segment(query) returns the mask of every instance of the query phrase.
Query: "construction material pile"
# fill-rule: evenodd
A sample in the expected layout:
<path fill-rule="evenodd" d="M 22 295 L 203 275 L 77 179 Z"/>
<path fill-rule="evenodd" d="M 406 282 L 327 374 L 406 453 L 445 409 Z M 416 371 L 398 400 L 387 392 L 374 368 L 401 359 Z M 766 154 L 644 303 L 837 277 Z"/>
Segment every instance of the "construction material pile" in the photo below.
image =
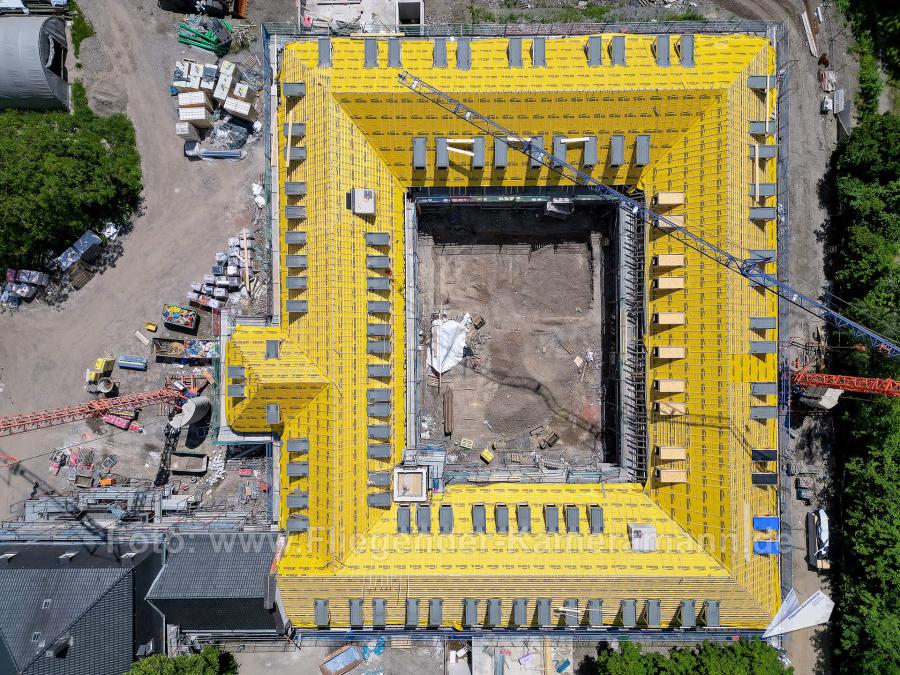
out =
<path fill-rule="evenodd" d="M 241 159 L 247 154 L 240 149 L 259 138 L 262 126 L 258 119 L 260 103 L 258 97 L 263 85 L 259 61 L 256 57 L 250 57 L 239 64 L 224 59 L 218 64 L 212 63 L 200 64 L 187 59 L 176 62 L 170 91 L 178 99 L 178 120 L 175 133 L 184 140 L 185 156 L 206 159 Z"/>
<path fill-rule="evenodd" d="M 228 250 L 215 253 L 215 263 L 211 268 L 211 273 L 204 275 L 202 281 L 191 283 L 191 290 L 187 295 L 187 300 L 193 304 L 212 309 L 221 309 L 230 301 L 234 304 L 249 295 L 255 285 L 258 269 L 255 264 L 256 254 L 254 247 L 255 235 L 245 229 L 239 235 L 228 239 Z"/>
<path fill-rule="evenodd" d="M 202 15 L 188 15 L 178 26 L 178 42 L 212 52 L 220 58 L 230 52 L 234 28 L 225 20 Z"/>

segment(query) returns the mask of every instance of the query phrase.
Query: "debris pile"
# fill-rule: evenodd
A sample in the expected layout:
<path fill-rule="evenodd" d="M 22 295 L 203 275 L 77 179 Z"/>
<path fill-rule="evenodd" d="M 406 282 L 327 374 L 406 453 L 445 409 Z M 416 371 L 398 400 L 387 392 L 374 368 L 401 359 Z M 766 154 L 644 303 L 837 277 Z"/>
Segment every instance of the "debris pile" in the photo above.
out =
<path fill-rule="evenodd" d="M 228 302 L 237 303 L 243 297 L 247 297 L 253 294 L 259 284 L 265 283 L 257 279 L 256 253 L 254 247 L 255 235 L 245 229 L 237 236 L 228 239 L 228 250 L 215 253 L 215 263 L 211 269 L 211 273 L 205 275 L 201 281 L 191 283 L 191 290 L 186 297 L 190 303 L 212 309 L 222 309 Z"/>
<path fill-rule="evenodd" d="M 47 273 L 30 270 L 24 270 L 6 269 L 6 282 L 0 295 L 0 301 L 3 305 L 13 308 L 17 307 L 22 299 L 29 299 L 34 297 L 40 288 L 48 285 L 50 279 Z"/>
<path fill-rule="evenodd" d="M 170 92 L 178 101 L 178 120 L 175 133 L 184 140 L 184 156 L 206 159 L 241 159 L 247 154 L 241 149 L 260 138 L 262 125 L 259 119 L 259 96 L 263 83 L 259 59 L 251 57 L 239 64 L 224 59 L 218 64 L 212 63 L 200 64 L 187 59 L 176 62 Z"/>
<path fill-rule="evenodd" d="M 219 57 L 224 56 L 230 52 L 234 29 L 227 20 L 201 15 L 187 15 L 178 26 L 178 42 L 214 53 Z"/>

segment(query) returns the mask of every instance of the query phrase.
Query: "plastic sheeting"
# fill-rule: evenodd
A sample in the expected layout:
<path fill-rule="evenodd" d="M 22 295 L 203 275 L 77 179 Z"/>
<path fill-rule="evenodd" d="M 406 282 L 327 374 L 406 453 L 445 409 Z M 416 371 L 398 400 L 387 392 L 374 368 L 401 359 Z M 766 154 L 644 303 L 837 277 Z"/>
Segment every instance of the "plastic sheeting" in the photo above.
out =
<path fill-rule="evenodd" d="M 446 319 L 435 319 L 432 324 L 432 337 L 427 356 L 427 362 L 437 373 L 445 373 L 463 360 L 466 344 L 467 324 L 471 322 L 467 313 L 462 322 Z"/>
<path fill-rule="evenodd" d="M 763 634 L 763 638 L 775 636 L 828 622 L 834 606 L 834 602 L 819 590 L 800 605 L 794 589 L 785 598 L 780 608 Z"/>
<path fill-rule="evenodd" d="M 62 53 L 56 54 L 57 50 L 65 50 L 67 46 L 65 23 L 60 17 L 32 16 L 6 16 L 0 23 L 0 109 L 9 108 L 36 109 L 67 109 L 69 100 L 68 83 L 53 70 L 62 73 Z"/>

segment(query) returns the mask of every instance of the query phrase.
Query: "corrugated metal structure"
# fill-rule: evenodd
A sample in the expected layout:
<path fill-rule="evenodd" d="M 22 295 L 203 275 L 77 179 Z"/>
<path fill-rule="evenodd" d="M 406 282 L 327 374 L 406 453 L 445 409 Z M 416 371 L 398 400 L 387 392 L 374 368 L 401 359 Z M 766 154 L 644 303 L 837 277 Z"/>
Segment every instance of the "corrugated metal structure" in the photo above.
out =
<path fill-rule="evenodd" d="M 65 66 L 67 47 L 65 21 L 57 17 L 36 16 L 18 17 L 3 17 L 0 21 L 0 109 L 15 108 L 40 110 L 67 109 L 69 105 L 69 88 Z"/>
<path fill-rule="evenodd" d="M 646 447 L 679 448 L 679 453 L 646 453 L 647 481 L 622 484 L 534 484 L 450 485 L 412 518 L 409 506 L 385 501 L 385 487 L 368 479 L 397 465 L 406 446 L 406 286 L 404 196 L 408 187 L 538 187 L 559 179 L 540 163 L 500 143 L 486 142 L 483 163 L 445 161 L 446 138 L 471 138 L 472 126 L 400 85 L 388 56 L 407 70 L 552 152 L 554 137 L 596 138 L 596 151 L 579 168 L 605 184 L 635 186 L 664 213 L 724 248 L 776 249 L 775 198 L 747 186 L 775 182 L 775 160 L 747 150 L 755 142 L 772 146 L 776 139 L 750 136 L 749 122 L 774 116 L 776 92 L 749 88 L 750 77 L 775 73 L 775 47 L 767 37 L 743 35 L 603 35 L 534 39 L 401 40 L 392 48 L 376 37 L 330 39 L 331 65 L 322 64 L 315 38 L 286 44 L 281 65 L 275 160 L 279 185 L 304 183 L 305 195 L 280 190 L 282 205 L 305 207 L 306 220 L 279 218 L 280 326 L 238 327 L 225 349 L 228 366 L 244 366 L 249 397 L 227 401 L 228 423 L 235 429 L 309 440 L 301 472 L 296 457 L 282 457 L 279 494 L 309 494 L 303 502 L 280 500 L 279 522 L 303 516 L 306 527 L 290 535 L 278 568 L 278 584 L 288 618 L 298 627 L 427 626 L 439 612 L 409 611 L 409 601 L 442 600 L 440 620 L 444 626 L 508 625 L 515 607 L 567 609 L 566 626 L 621 625 L 621 603 L 652 602 L 661 626 L 688 620 L 683 609 L 717 601 L 721 626 L 762 628 L 774 613 L 779 597 L 777 556 L 755 555 L 750 515 L 777 513 L 776 488 L 752 485 L 752 474 L 774 468 L 774 463 L 754 460 L 748 448 L 776 448 L 776 420 L 754 415 L 754 407 L 776 405 L 778 396 L 751 390 L 751 383 L 777 381 L 777 354 L 753 352 L 752 342 L 777 340 L 777 324 L 752 327 L 751 317 L 776 317 L 776 299 L 674 239 L 652 234 L 645 243 L 645 286 L 674 270 L 652 265 L 650 260 L 676 260 L 682 283 L 664 293 L 646 291 L 647 316 L 679 319 L 655 322 L 646 340 L 646 365 Z M 360 187 L 375 191 L 374 215 L 353 214 L 345 196 Z M 305 286 L 287 284 L 292 257 L 305 256 Z M 283 341 L 279 358 L 263 360 L 260 346 L 269 338 Z M 390 408 L 372 408 L 369 393 L 388 390 Z M 265 402 L 281 404 L 279 423 L 266 424 Z M 281 134 L 285 124 L 305 123 L 303 138 Z M 676 391 L 653 389 L 654 381 L 681 382 Z M 632 532 L 655 532 L 653 540 L 635 541 Z M 294 160 L 289 144 L 304 148 L 302 161 Z M 509 527 L 509 508 L 516 508 L 516 527 Z M 537 612 L 527 623 L 543 626 Z"/>

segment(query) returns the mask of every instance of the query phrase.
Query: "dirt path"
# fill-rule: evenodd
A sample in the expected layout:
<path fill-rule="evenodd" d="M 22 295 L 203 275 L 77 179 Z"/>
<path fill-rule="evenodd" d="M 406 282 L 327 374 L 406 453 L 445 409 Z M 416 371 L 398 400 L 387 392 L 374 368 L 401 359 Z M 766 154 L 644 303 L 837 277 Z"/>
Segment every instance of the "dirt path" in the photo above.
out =
<path fill-rule="evenodd" d="M 224 248 L 227 238 L 249 223 L 253 213 L 249 184 L 260 179 L 263 169 L 261 144 L 254 144 L 247 159 L 236 163 L 189 162 L 182 154 L 182 141 L 174 134 L 175 102 L 167 90 L 175 60 L 184 53 L 171 28 L 177 16 L 158 10 L 155 0 L 131 0 L 127 3 L 81 0 L 80 5 L 94 25 L 98 36 L 84 42 L 83 49 L 84 68 L 70 71 L 85 81 L 100 110 L 113 111 L 127 101 L 127 111 L 134 123 L 144 176 L 144 210 L 122 242 L 123 252 L 115 263 L 56 308 L 37 301 L 15 313 L 0 314 L 0 416 L 68 404 L 89 399 L 83 388 L 84 371 L 106 350 L 116 354 L 147 351 L 132 335 L 146 321 L 160 321 L 160 305 L 166 301 L 182 302 L 191 282 L 208 272 L 215 252 Z M 0 440 L 0 450 L 24 459 L 47 453 L 55 446 L 76 442 L 87 426 L 73 424 Z M 6 473 L 0 477 L 0 517 L 6 514 L 8 505 L 30 491 L 31 483 Z M 27 464 L 38 475 L 46 473 L 45 458 Z"/>

